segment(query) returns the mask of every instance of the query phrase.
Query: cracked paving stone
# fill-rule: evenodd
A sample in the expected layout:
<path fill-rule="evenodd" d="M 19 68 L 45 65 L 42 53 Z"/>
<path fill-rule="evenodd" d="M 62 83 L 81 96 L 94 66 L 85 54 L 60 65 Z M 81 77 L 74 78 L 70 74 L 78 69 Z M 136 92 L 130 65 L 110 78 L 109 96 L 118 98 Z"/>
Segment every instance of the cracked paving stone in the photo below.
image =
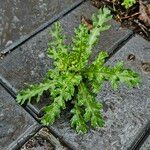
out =
<path fill-rule="evenodd" d="M 1 85 L 0 86 L 0 150 L 4 150 L 6 149 L 11 150 L 17 145 L 19 145 L 19 141 L 24 137 L 29 135 L 28 134 L 38 126 L 38 125 L 34 119 L 20 106 L 16 103 L 14 99 L 7 93 Z"/>
<path fill-rule="evenodd" d="M 20 150 L 67 150 L 67 148 L 60 143 L 58 139 L 57 139 L 50 133 L 49 129 L 45 128 L 40 129 L 31 139 L 30 139 L 24 144 Z"/>
<path fill-rule="evenodd" d="M 81 1 L 73 0 L 38 0 L 40 1 L 32 0 L 25 0 L 27 1 L 17 0 L 12 1 L 6 0 L 1 0 L 0 5 L 0 50 L 2 50 L 13 44 L 15 42 L 24 38 L 29 34 L 34 31 L 44 23 L 55 17 L 60 13 L 61 13 L 70 7 L 75 3 L 79 2 Z"/>
<path fill-rule="evenodd" d="M 150 150 L 150 135 L 143 144 L 140 149 L 141 150 Z"/>

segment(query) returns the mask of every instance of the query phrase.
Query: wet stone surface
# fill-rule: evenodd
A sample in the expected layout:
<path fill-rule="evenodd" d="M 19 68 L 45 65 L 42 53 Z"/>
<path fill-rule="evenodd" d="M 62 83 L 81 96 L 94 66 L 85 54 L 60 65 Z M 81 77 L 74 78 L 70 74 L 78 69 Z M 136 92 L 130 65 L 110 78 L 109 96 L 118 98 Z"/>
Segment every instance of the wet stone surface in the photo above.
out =
<path fill-rule="evenodd" d="M 24 1 L 20 0 L 12 0 L 14 1 L 6 0 L 1 0 L 0 5 L 0 50 L 2 50 L 18 40 L 23 38 L 28 34 L 32 32 L 37 28 L 47 21 L 48 21 L 53 17 L 57 15 L 69 7 L 74 3 L 78 1 L 74 0 L 38 0 L 40 1 L 34 0 L 28 0 Z"/>
<path fill-rule="evenodd" d="M 61 144 L 50 132 L 47 128 L 42 128 L 42 129 L 38 131 L 35 135 L 24 144 L 20 150 L 67 150 L 67 148 L 62 145 Z"/>
<path fill-rule="evenodd" d="M 150 150 L 150 135 L 143 144 L 140 149 L 141 150 Z"/>
<path fill-rule="evenodd" d="M 52 67 L 52 60 L 48 59 L 46 54 L 47 44 L 50 39 L 49 30 L 50 32 L 51 27 L 49 27 L 28 41 L 18 48 L 13 51 L 9 54 L 2 60 L 0 60 L 0 66 L 1 74 L 4 78 L 10 82 L 12 86 L 18 90 L 19 90 L 31 83 L 37 83 L 41 81 L 43 76 L 46 72 L 48 69 Z M 92 51 L 96 54 L 91 58 L 93 59 L 95 55 L 102 50 L 106 49 L 108 52 L 112 52 L 115 47 L 121 42 L 128 37 L 131 33 L 129 30 L 122 29 L 116 22 L 112 20 L 110 23 L 111 23 L 112 27 L 111 29 L 103 33 L 102 33 L 98 46 Z M 97 10 L 97 9 L 89 4 L 90 3 L 86 2 L 60 20 L 61 24 L 63 25 L 64 31 L 68 36 L 69 34 L 68 40 L 71 35 L 73 35 L 73 31 L 74 27 L 77 27 L 81 21 L 81 16 L 84 15 L 90 18 L 93 13 L 98 11 Z M 44 101 L 40 103 L 38 107 L 41 108 L 46 103 L 46 99 Z"/>
<path fill-rule="evenodd" d="M 35 129 L 37 125 L 35 121 L 22 107 L 18 105 L 12 97 L 3 89 L 1 85 L 0 86 L 0 148 L 1 150 L 8 149 L 13 149 L 13 148 L 20 139 L 22 135 L 26 133 L 29 134 L 28 132 L 34 130 L 34 127 Z"/>

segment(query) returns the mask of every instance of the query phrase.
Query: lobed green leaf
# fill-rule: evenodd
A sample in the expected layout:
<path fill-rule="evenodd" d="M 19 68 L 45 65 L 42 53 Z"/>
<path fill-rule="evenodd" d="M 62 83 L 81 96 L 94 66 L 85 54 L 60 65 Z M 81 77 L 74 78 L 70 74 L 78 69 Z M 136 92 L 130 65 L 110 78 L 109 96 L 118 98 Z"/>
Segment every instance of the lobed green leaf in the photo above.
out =
<path fill-rule="evenodd" d="M 105 52 L 101 52 L 92 64 L 88 65 L 88 61 L 90 56 L 92 52 L 92 49 L 98 40 L 101 32 L 109 29 L 111 27 L 107 23 L 112 17 L 110 14 L 110 10 L 104 7 L 103 9 L 100 9 L 98 15 L 93 15 L 93 27 L 89 32 L 87 27 L 83 24 L 79 25 L 79 27 L 75 29 L 75 34 L 72 40 L 72 44 L 66 47 L 65 40 L 66 40 L 60 23 L 55 23 L 51 33 L 52 37 L 52 41 L 48 45 L 48 56 L 54 60 L 54 68 L 48 70 L 46 75 L 42 83 L 29 86 L 28 88 L 19 92 L 17 96 L 17 102 L 21 104 L 26 102 L 30 102 L 34 99 L 38 102 L 45 91 L 50 92 L 51 101 L 49 105 L 43 108 L 44 114 L 42 118 L 41 122 L 45 125 L 53 124 L 58 117 L 60 117 L 61 111 L 66 108 L 66 102 L 71 101 L 74 106 L 71 111 L 72 115 L 71 122 L 71 126 L 76 129 L 77 133 L 86 133 L 88 129 L 87 125 L 90 121 L 92 127 L 104 127 L 104 120 L 101 112 L 102 108 L 102 104 L 96 100 L 96 95 L 100 90 L 105 80 L 109 81 L 114 89 L 116 89 L 120 83 L 124 83 L 131 87 L 136 86 L 139 82 L 139 77 L 136 73 L 131 70 L 125 68 L 122 62 L 117 63 L 114 67 L 105 66 L 105 60 L 109 55 Z"/>

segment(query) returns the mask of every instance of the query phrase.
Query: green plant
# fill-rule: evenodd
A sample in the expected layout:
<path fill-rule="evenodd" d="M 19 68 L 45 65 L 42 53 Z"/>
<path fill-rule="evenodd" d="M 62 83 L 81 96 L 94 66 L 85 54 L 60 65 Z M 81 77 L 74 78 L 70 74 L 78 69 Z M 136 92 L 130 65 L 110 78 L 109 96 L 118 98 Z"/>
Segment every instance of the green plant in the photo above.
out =
<path fill-rule="evenodd" d="M 136 4 L 136 0 L 124 0 L 122 4 L 126 9 L 130 8 L 131 7 L 135 4 Z"/>
<path fill-rule="evenodd" d="M 81 24 L 78 28 L 75 29 L 75 35 L 72 39 L 72 44 L 68 45 L 65 44 L 65 38 L 63 34 L 61 25 L 57 21 L 51 33 L 54 41 L 48 44 L 48 56 L 54 60 L 54 69 L 50 69 L 42 83 L 29 86 L 28 88 L 19 92 L 17 96 L 17 102 L 22 104 L 27 101 L 30 102 L 34 98 L 38 103 L 45 90 L 46 91 L 49 91 L 51 96 L 51 103 L 43 108 L 43 110 L 45 113 L 41 120 L 43 124 L 48 125 L 54 123 L 55 119 L 59 117 L 62 110 L 66 108 L 66 102 L 71 101 L 74 106 L 70 113 L 72 113 L 71 126 L 75 128 L 78 133 L 84 133 L 88 131 L 87 122 L 91 122 L 92 127 L 104 127 L 104 120 L 101 113 L 102 104 L 96 100 L 96 95 L 100 90 L 105 80 L 109 80 L 113 88 L 116 89 L 120 83 L 125 83 L 130 86 L 134 86 L 139 83 L 139 78 L 137 74 L 132 71 L 128 69 L 124 69 L 122 62 L 117 63 L 114 67 L 104 66 L 105 59 L 109 55 L 105 52 L 101 52 L 93 62 L 89 65 L 88 61 L 90 56 L 92 52 L 92 49 L 98 40 L 101 32 L 109 29 L 111 27 L 106 23 L 112 18 L 110 12 L 107 8 L 99 9 L 99 12 L 97 16 L 93 15 L 93 26 L 89 34 L 88 28 L 85 24 Z"/>

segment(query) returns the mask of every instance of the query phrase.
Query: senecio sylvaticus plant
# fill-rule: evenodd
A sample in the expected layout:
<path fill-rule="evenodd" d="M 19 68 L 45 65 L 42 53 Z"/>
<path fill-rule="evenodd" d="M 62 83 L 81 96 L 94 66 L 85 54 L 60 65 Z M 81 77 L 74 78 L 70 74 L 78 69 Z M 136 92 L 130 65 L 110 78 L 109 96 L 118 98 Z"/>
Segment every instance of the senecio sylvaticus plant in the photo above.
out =
<path fill-rule="evenodd" d="M 122 62 L 118 62 L 115 66 L 111 67 L 104 64 L 105 60 L 108 56 L 107 52 L 101 51 L 95 60 L 90 64 L 88 62 L 92 52 L 93 47 L 94 47 L 98 40 L 101 32 L 109 29 L 110 27 L 107 22 L 112 18 L 110 10 L 105 7 L 98 11 L 98 15 L 93 15 L 92 20 L 93 26 L 89 33 L 88 26 L 83 23 L 80 24 L 79 27 L 74 30 L 75 34 L 70 45 L 65 44 L 65 37 L 62 32 L 62 28 L 59 22 L 55 23 L 52 29 L 51 35 L 53 38 L 52 42 L 48 43 L 48 56 L 54 60 L 54 69 L 49 69 L 42 83 L 38 84 L 31 85 L 27 88 L 19 92 L 17 96 L 17 103 L 23 104 L 26 102 L 31 102 L 31 100 L 36 100 L 36 102 L 39 102 L 44 92 L 47 91 L 50 93 L 50 104 L 43 108 L 44 114 L 41 121 L 44 125 L 50 125 L 54 123 L 56 119 L 60 116 L 61 111 L 66 108 L 66 103 L 70 102 L 73 107 L 71 111 L 72 117 L 70 121 L 71 123 L 71 127 L 75 128 L 78 133 L 86 133 L 88 129 L 87 123 L 91 122 L 91 126 L 95 128 L 104 126 L 104 121 L 102 113 L 102 103 L 96 100 L 96 96 L 101 89 L 104 81 L 110 81 L 112 87 L 115 89 L 118 87 L 119 83 L 124 83 L 131 87 L 137 85 L 139 82 L 139 77 L 136 73 L 129 69 L 125 69 Z"/>

